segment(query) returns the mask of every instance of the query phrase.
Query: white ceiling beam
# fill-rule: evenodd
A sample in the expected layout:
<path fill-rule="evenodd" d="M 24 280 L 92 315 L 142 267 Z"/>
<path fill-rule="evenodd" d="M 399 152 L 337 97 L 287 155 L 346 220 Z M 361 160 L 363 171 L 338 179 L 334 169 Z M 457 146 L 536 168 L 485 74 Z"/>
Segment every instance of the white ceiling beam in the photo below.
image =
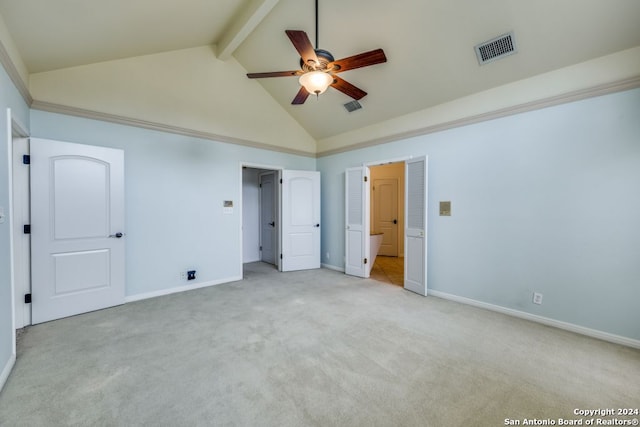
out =
<path fill-rule="evenodd" d="M 249 5 L 231 24 L 217 46 L 218 53 L 217 57 L 222 60 L 229 59 L 237 48 L 253 31 L 267 15 L 278 2 L 280 0 L 251 0 Z"/>

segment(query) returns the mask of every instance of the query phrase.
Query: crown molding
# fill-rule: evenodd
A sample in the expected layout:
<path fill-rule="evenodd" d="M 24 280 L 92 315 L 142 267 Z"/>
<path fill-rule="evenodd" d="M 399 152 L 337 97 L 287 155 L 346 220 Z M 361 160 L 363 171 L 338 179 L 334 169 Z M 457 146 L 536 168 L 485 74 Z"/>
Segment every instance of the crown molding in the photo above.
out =
<path fill-rule="evenodd" d="M 3 43 L 0 41 L 0 62 L 18 91 L 27 105 L 33 109 L 103 121 L 192 137 L 302 156 L 320 158 L 397 141 L 495 119 L 608 94 L 633 89 L 640 87 L 640 76 L 638 76 L 598 85 L 504 108 L 408 131 L 393 134 L 357 143 L 344 147 L 313 153 L 252 141 L 138 119 L 106 113 L 99 112 L 42 101 L 34 100 L 14 64 Z"/>
<path fill-rule="evenodd" d="M 20 94 L 27 105 L 31 106 L 33 102 L 33 99 L 29 91 L 27 86 L 20 75 L 3 43 L 0 40 L 0 64 L 3 66 L 9 77 Z"/>
<path fill-rule="evenodd" d="M 320 158 L 351 151 L 370 147 L 437 132 L 495 119 L 563 104 L 622 91 L 633 89 L 640 87 L 640 75 L 634 77 L 597 85 L 589 88 L 577 90 L 554 96 L 519 104 L 504 108 L 433 125 L 404 132 L 397 133 L 335 149 L 318 152 L 315 158 Z"/>
<path fill-rule="evenodd" d="M 111 114 L 93 111 L 80 108 L 42 101 L 34 100 L 31 105 L 32 109 L 54 113 L 79 117 L 141 128 L 145 129 L 220 142 L 279 152 L 306 157 L 315 157 L 315 153 L 292 149 L 269 144 L 221 135 L 149 121 Z"/>

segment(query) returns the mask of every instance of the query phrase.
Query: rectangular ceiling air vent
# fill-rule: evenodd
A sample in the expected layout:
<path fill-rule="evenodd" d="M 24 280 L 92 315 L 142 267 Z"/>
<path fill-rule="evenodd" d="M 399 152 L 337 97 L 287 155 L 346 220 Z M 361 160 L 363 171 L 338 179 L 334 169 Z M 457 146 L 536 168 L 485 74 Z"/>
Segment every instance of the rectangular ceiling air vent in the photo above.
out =
<path fill-rule="evenodd" d="M 349 113 L 358 110 L 362 108 L 362 105 L 356 100 L 344 104 L 344 106 Z"/>
<path fill-rule="evenodd" d="M 515 53 L 517 52 L 513 32 L 510 32 L 475 46 L 475 50 L 479 64 L 482 65 Z"/>

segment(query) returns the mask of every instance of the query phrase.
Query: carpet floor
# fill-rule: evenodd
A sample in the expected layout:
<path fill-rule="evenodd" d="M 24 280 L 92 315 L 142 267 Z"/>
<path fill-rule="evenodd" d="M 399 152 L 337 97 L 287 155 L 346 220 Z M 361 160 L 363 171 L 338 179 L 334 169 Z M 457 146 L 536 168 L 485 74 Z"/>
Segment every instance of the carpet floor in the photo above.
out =
<path fill-rule="evenodd" d="M 325 269 L 301 272 L 279 273 L 266 264 L 247 264 L 243 281 L 151 299 L 29 327 L 20 335 L 16 365 L 0 396 L 0 426 L 504 426 L 510 421 L 545 420 L 598 418 L 631 420 L 638 417 L 588 417 L 574 414 L 575 409 L 640 408 L 640 351 L 434 297 L 425 297 L 373 280 L 359 279 Z"/>

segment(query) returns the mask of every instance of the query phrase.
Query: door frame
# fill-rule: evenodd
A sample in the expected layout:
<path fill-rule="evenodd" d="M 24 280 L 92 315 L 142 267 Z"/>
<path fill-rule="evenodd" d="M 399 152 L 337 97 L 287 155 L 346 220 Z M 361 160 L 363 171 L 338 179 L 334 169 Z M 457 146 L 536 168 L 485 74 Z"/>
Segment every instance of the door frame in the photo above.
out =
<path fill-rule="evenodd" d="M 23 295 L 30 292 L 30 282 L 24 283 L 22 289 L 16 289 L 16 266 L 19 265 L 23 268 L 30 269 L 30 257 L 24 257 L 22 253 L 16 253 L 14 246 L 16 237 L 15 234 L 15 222 L 26 220 L 23 218 L 14 218 L 14 187 L 19 185 L 21 189 L 28 189 L 29 183 L 19 179 L 15 174 L 13 164 L 14 144 L 16 139 L 29 138 L 29 133 L 24 125 L 15 117 L 13 117 L 11 108 L 7 108 L 6 112 L 7 126 L 7 149 L 8 157 L 9 201 L 6 213 L 9 217 L 10 273 L 12 322 L 13 344 L 13 355 L 16 356 L 16 327 L 22 328 L 31 324 L 31 318 L 24 312 L 30 312 L 30 307 L 23 302 L 21 307 L 17 306 L 17 295 Z M 27 203 L 31 203 L 27 197 Z"/>
<path fill-rule="evenodd" d="M 261 250 L 260 259 L 264 260 L 264 247 L 263 224 L 263 201 L 262 180 L 263 176 L 272 175 L 273 177 L 273 187 L 271 197 L 272 201 L 273 219 L 275 224 L 274 229 L 275 233 L 274 238 L 273 250 L 274 254 L 274 260 L 273 265 L 277 265 L 278 261 L 277 253 L 278 253 L 278 236 L 280 229 L 279 208 L 278 210 L 279 202 L 279 198 L 277 182 L 278 182 L 278 173 L 273 170 L 264 170 L 258 174 L 259 192 L 259 210 L 260 214 L 259 235 L 259 241 Z"/>
<path fill-rule="evenodd" d="M 281 178 L 284 167 L 280 166 L 240 161 L 239 164 L 239 190 L 238 205 L 240 222 L 239 227 L 239 266 L 240 276 L 244 279 L 243 258 L 244 250 L 243 246 L 244 242 L 243 219 L 243 211 L 244 207 L 243 194 L 243 169 L 245 168 L 258 169 L 268 171 L 274 171 L 276 181 L 279 182 Z M 276 207 L 278 230 L 276 237 L 277 242 L 276 247 L 276 252 L 277 254 L 281 252 L 281 226 L 280 222 L 281 214 L 281 202 L 278 196 L 278 202 Z M 276 255 L 276 264 L 278 271 L 282 271 L 281 259 Z"/>

